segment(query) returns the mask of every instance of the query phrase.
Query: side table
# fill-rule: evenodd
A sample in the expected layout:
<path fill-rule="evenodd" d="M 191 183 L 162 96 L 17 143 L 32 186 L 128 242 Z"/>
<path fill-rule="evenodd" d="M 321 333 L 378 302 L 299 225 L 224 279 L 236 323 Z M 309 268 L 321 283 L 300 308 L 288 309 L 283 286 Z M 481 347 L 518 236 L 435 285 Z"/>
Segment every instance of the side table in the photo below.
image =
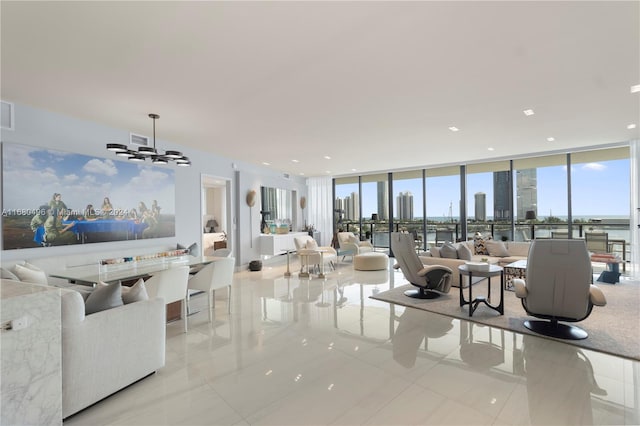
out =
<path fill-rule="evenodd" d="M 301 268 L 300 266 L 300 271 L 298 275 L 301 278 L 309 278 L 310 274 L 309 256 L 320 254 L 320 250 L 308 249 L 300 249 L 297 254 L 300 258 Z"/>
<path fill-rule="evenodd" d="M 471 317 L 480 303 L 483 303 L 490 308 L 495 310 L 502 315 L 504 314 L 504 269 L 496 265 L 489 265 L 489 270 L 472 270 L 465 264 L 458 267 L 460 275 L 460 285 L 459 290 L 460 306 L 470 305 L 469 308 L 469 317 Z M 472 292 L 473 283 L 472 280 L 474 276 L 487 278 L 488 284 L 488 292 L 487 296 L 477 296 L 473 299 Z M 491 277 L 500 276 L 500 300 L 498 305 L 493 305 L 489 303 L 491 299 Z M 469 292 L 469 299 L 466 300 L 463 293 L 463 276 L 467 276 L 469 280 L 469 284 L 468 288 Z"/>
<path fill-rule="evenodd" d="M 505 284 L 505 290 L 514 291 L 513 282 L 514 279 L 526 279 L 527 260 L 523 259 L 512 263 L 510 263 L 504 266 Z"/>

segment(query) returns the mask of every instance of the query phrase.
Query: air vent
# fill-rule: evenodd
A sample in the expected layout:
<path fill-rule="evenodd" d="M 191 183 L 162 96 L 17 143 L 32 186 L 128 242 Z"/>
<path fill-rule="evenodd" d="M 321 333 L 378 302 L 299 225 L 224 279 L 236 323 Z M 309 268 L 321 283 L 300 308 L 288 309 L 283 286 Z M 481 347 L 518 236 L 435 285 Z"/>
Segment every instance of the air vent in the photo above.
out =
<path fill-rule="evenodd" d="M 0 124 L 1 128 L 9 130 L 14 130 L 14 105 L 15 104 L 3 101 L 0 101 L 1 119 Z"/>
<path fill-rule="evenodd" d="M 286 173 L 284 173 L 283 176 L 285 179 L 290 179 L 290 174 Z"/>
<path fill-rule="evenodd" d="M 149 146 L 149 137 L 136 134 L 130 133 L 130 144 L 133 144 L 143 146 Z"/>

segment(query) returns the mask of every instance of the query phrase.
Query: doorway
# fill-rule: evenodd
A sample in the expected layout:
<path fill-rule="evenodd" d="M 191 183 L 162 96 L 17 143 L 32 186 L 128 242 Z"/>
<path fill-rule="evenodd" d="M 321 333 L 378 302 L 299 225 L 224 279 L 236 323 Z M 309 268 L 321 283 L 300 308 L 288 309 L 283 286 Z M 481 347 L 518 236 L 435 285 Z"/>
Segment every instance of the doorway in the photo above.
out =
<path fill-rule="evenodd" d="M 225 248 L 232 249 L 230 238 L 232 234 L 230 227 L 231 207 L 231 181 L 225 178 L 202 174 L 201 177 L 201 203 L 202 207 L 201 218 L 203 256 L 211 256 L 215 250 Z"/>

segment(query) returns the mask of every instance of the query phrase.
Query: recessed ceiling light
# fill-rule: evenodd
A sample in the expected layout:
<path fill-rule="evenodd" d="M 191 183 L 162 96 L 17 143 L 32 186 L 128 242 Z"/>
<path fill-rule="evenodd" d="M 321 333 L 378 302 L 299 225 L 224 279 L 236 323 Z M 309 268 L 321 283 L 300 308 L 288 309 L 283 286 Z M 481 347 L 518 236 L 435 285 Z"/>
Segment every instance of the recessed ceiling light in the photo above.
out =
<path fill-rule="evenodd" d="M 295 159 L 293 159 L 292 162 L 295 163 L 299 163 L 299 160 Z"/>
<path fill-rule="evenodd" d="M 262 164 L 266 166 L 270 166 L 271 164 L 268 162 L 263 162 Z"/>
<path fill-rule="evenodd" d="M 331 174 L 331 171 L 327 171 L 324 173 L 328 174 Z"/>
<path fill-rule="evenodd" d="M 634 129 L 636 128 L 636 124 L 632 123 L 632 124 L 627 125 L 627 129 Z"/>
<path fill-rule="evenodd" d="M 304 176 L 304 173 L 302 172 L 299 173 L 300 176 Z"/>
<path fill-rule="evenodd" d="M 453 132 L 456 132 L 460 130 L 458 128 L 454 126 L 450 126 L 448 129 Z"/>
<path fill-rule="evenodd" d="M 496 149 L 492 147 L 489 147 L 488 149 L 489 151 L 493 151 Z"/>
<path fill-rule="evenodd" d="M 526 116 L 530 116 L 535 114 L 533 110 L 531 109 L 525 109 L 527 110 L 523 110 L 523 112 Z"/>
<path fill-rule="evenodd" d="M 547 137 L 547 141 L 550 142 L 556 141 L 555 140 L 555 138 L 553 137 Z"/>
<path fill-rule="evenodd" d="M 631 86 L 630 91 L 630 93 L 639 93 L 640 91 L 640 84 L 635 85 Z"/>
<path fill-rule="evenodd" d="M 331 157 L 327 155 L 323 157 L 326 159 L 329 160 L 331 159 Z"/>
<path fill-rule="evenodd" d="M 354 172 L 358 170 L 354 168 L 352 168 L 352 169 L 350 170 Z"/>

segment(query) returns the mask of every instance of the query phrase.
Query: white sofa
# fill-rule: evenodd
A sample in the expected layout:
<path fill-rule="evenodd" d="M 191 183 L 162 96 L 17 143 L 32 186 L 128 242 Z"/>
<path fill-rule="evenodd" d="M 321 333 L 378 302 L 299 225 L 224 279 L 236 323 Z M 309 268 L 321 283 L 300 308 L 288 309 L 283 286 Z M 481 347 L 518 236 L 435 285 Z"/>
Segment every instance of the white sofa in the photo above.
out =
<path fill-rule="evenodd" d="M 476 254 L 476 248 L 473 241 L 466 241 L 452 244 L 447 242 L 441 247 L 431 248 L 429 252 L 421 253 L 419 256 L 424 265 L 442 265 L 451 268 L 454 272 L 453 286 L 459 286 L 460 278 L 458 270 L 458 266 L 462 265 L 469 261 L 479 262 L 485 260 L 492 264 L 496 264 L 503 267 L 508 264 L 520 260 L 527 259 L 530 246 L 530 242 L 496 241 L 486 242 L 486 248 L 490 254 Z M 455 250 L 443 251 L 444 246 L 453 246 Z M 464 280 L 464 286 L 467 286 L 467 280 Z M 456 257 L 442 257 L 447 255 Z M 460 247 L 465 246 L 466 250 Z"/>
<path fill-rule="evenodd" d="M 70 284 L 64 280 L 47 277 L 47 272 L 54 270 L 95 261 L 96 254 L 83 254 L 78 256 L 38 258 L 31 260 L 26 264 L 22 261 L 3 261 L 2 266 L 2 279 L 12 278 L 7 273 L 17 275 L 16 265 L 29 266 L 18 278 L 33 284 L 61 287 L 61 328 L 62 380 L 62 417 L 66 418 L 156 371 L 165 365 L 166 311 L 164 300 L 158 299 L 140 301 L 85 315 L 85 300 L 93 289 L 88 286 Z M 112 254 L 102 253 L 97 255 L 106 257 Z"/>
<path fill-rule="evenodd" d="M 93 404 L 127 386 L 153 373 L 165 365 L 166 312 L 164 301 L 160 298 L 132 303 L 86 315 L 84 299 L 78 291 L 61 289 L 62 345 L 62 403 L 63 419 Z"/>

